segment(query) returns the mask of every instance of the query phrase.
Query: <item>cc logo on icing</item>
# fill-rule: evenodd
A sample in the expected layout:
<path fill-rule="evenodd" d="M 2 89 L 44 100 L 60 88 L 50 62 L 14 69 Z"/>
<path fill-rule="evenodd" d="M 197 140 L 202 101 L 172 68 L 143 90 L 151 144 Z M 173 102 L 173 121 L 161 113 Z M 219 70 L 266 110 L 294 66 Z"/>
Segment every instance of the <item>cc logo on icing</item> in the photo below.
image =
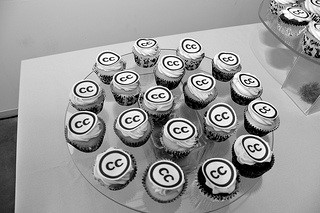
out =
<path fill-rule="evenodd" d="M 132 130 L 144 123 L 147 119 L 147 115 L 146 112 L 139 108 L 131 108 L 121 113 L 119 116 L 118 122 L 121 127 L 126 130 Z"/>
<path fill-rule="evenodd" d="M 199 74 L 195 74 L 191 76 L 190 75 L 191 81 L 191 82 L 197 89 L 205 91 L 210 89 L 215 86 L 215 80 L 211 77 L 201 73 Z"/>
<path fill-rule="evenodd" d="M 118 159 L 113 162 L 110 162 L 106 163 L 106 169 L 109 170 L 113 170 L 117 167 L 120 167 L 124 164 L 120 162 L 122 161 L 122 159 Z"/>
<path fill-rule="evenodd" d="M 164 56 L 162 60 L 163 64 L 167 69 L 171 70 L 175 70 L 182 69 L 184 67 L 184 63 L 179 57 L 175 56 Z"/>
<path fill-rule="evenodd" d="M 76 113 L 70 118 L 69 123 L 69 127 L 70 131 L 76 134 L 84 134 L 88 132 L 95 124 L 97 120 L 97 116 L 94 113 L 86 111 L 87 112 L 80 112 Z"/>
<path fill-rule="evenodd" d="M 270 153 L 270 149 L 266 142 L 261 138 L 257 136 L 251 135 L 244 135 L 242 139 L 242 145 L 244 148 L 247 154 L 253 159 L 257 161 L 262 161 L 268 157 Z"/>
<path fill-rule="evenodd" d="M 154 46 L 157 42 L 153 39 L 140 39 L 137 41 L 137 45 L 142 48 L 149 48 Z"/>
<path fill-rule="evenodd" d="M 225 167 L 221 166 L 220 166 L 216 169 L 218 170 L 212 170 L 210 173 L 210 174 L 214 179 L 218 179 L 220 176 L 221 175 L 225 175 L 227 172 L 227 170 L 223 169 L 225 170 L 221 170 Z M 216 174 L 217 173 L 219 174 Z"/>
<path fill-rule="evenodd" d="M 179 128 L 181 127 L 175 127 L 173 128 L 173 132 L 176 134 L 188 133 L 189 132 L 188 127 L 184 126 L 184 127 Z"/>
<path fill-rule="evenodd" d="M 96 96 L 98 93 L 98 86 L 96 82 L 89 80 L 85 80 L 81 81 L 76 84 L 75 85 L 73 89 L 73 93 L 77 96 L 83 98 L 88 98 Z"/>
<path fill-rule="evenodd" d="M 120 58 L 120 56 L 115 53 L 110 51 L 108 51 L 104 52 L 100 53 L 100 54 L 97 59 L 98 62 L 103 65 L 111 65 L 117 62 Z"/>
<path fill-rule="evenodd" d="M 172 99 L 172 93 L 166 88 L 161 86 L 157 86 L 148 90 L 145 94 L 146 99 L 152 102 L 157 103 L 161 103 L 166 102 Z"/>
<path fill-rule="evenodd" d="M 320 0 L 311 0 L 311 3 L 315 5 L 320 7 Z"/>
<path fill-rule="evenodd" d="M 260 81 L 255 77 L 251 75 L 247 74 L 242 73 L 244 74 L 239 74 L 239 78 L 241 83 L 245 86 L 250 87 L 259 87 L 260 85 Z"/>
<path fill-rule="evenodd" d="M 219 53 L 218 57 L 220 60 L 221 61 L 225 64 L 231 66 L 235 65 L 239 63 L 239 60 L 237 55 L 233 53 Z"/>
<path fill-rule="evenodd" d="M 266 102 L 262 101 L 256 101 L 258 102 L 254 102 L 252 105 L 253 110 L 259 114 L 260 115 L 267 118 L 275 118 L 277 115 L 277 110 L 270 104 Z"/>
<path fill-rule="evenodd" d="M 182 46 L 183 50 L 189 53 L 196 53 L 200 51 L 201 49 L 201 47 L 199 43 L 194 40 L 190 39 L 184 39 L 182 42 Z"/>
<path fill-rule="evenodd" d="M 162 99 L 166 97 L 166 94 L 162 92 L 163 93 L 156 94 L 152 94 L 151 97 L 153 99 Z"/>
<path fill-rule="evenodd" d="M 138 81 L 140 77 L 138 73 L 135 72 L 130 70 L 125 70 L 127 71 L 122 71 L 115 74 L 114 77 L 115 81 L 119 84 L 124 85 L 132 84 Z"/>
<path fill-rule="evenodd" d="M 207 79 L 201 79 L 203 80 L 199 80 L 195 81 L 196 85 L 200 86 L 200 87 L 204 85 L 206 85 L 210 83 Z"/>
<path fill-rule="evenodd" d="M 303 18 L 307 18 L 309 16 L 308 13 L 307 14 L 304 10 L 297 8 L 288 8 L 287 10 L 292 14 L 299 17 Z"/>
<path fill-rule="evenodd" d="M 170 182 L 169 179 L 172 181 L 174 181 L 174 177 L 173 176 L 169 174 L 169 170 L 166 168 L 162 168 L 160 169 L 159 170 L 159 174 L 163 176 L 163 178 L 166 182 Z"/>
<path fill-rule="evenodd" d="M 180 118 L 175 118 L 170 120 L 166 123 L 165 127 L 169 135 L 173 138 L 177 140 L 186 140 L 192 137 L 196 132 L 196 127 L 190 122 L 186 119 Z"/>
<path fill-rule="evenodd" d="M 209 121 L 214 125 L 223 128 L 227 128 L 234 125 L 235 124 L 237 120 L 236 115 L 232 107 L 227 104 L 223 103 L 219 103 L 214 105 L 208 110 Z"/>

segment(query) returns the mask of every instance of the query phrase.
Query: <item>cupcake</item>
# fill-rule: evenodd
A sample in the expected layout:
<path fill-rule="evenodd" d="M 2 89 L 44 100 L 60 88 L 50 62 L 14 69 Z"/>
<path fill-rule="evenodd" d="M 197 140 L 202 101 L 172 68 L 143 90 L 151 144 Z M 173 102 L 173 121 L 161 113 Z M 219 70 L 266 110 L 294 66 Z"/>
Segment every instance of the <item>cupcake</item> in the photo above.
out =
<path fill-rule="evenodd" d="M 198 170 L 196 178 L 196 186 L 200 189 L 195 191 L 197 193 L 193 196 L 201 198 L 202 197 L 207 198 L 211 201 L 222 201 L 229 200 L 237 194 L 239 190 L 239 186 L 240 178 L 238 173 L 234 165 L 229 161 L 225 159 L 221 158 L 210 158 L 203 163 Z M 200 192 L 201 196 L 198 195 L 197 192 Z"/>
<path fill-rule="evenodd" d="M 218 103 L 213 105 L 212 105 L 206 113 L 205 111 L 204 117 L 203 132 L 208 139 L 218 142 L 221 142 L 227 140 L 230 136 L 236 132 L 237 127 L 238 123 L 237 120 L 237 116 L 235 112 L 231 106 L 225 103 Z"/>
<path fill-rule="evenodd" d="M 144 109 L 153 120 L 155 124 L 159 122 L 165 121 L 168 119 L 174 108 L 174 100 L 173 96 L 171 92 L 168 88 L 161 86 L 155 86 L 150 88 L 143 94 L 140 97 L 139 103 L 141 108 Z"/>
<path fill-rule="evenodd" d="M 93 67 L 93 70 L 97 75 L 102 82 L 109 85 L 112 80 L 114 74 L 119 71 L 125 70 L 126 66 L 126 62 L 122 60 L 121 56 L 111 51 L 105 51 L 99 54 Z"/>
<path fill-rule="evenodd" d="M 157 62 L 160 55 L 160 49 L 156 40 L 151 38 L 141 38 L 137 40 L 136 40 L 133 46 L 132 51 L 134 58 L 135 61 L 138 66 L 145 68 L 153 67 Z"/>
<path fill-rule="evenodd" d="M 281 11 L 278 20 L 277 28 L 283 35 L 291 37 L 296 37 L 300 35 L 306 28 L 311 20 L 311 17 L 308 12 L 299 7 L 288 7 L 282 10 Z"/>
<path fill-rule="evenodd" d="M 263 91 L 262 85 L 257 77 L 251 74 L 247 73 L 237 73 L 230 82 L 230 92 L 232 100 L 236 103 L 240 105 L 248 105 L 251 101 L 260 97 Z"/>
<path fill-rule="evenodd" d="M 94 113 L 87 111 L 82 111 L 73 114 L 70 118 L 65 128 L 65 137 L 68 143 L 77 149 L 83 152 L 92 152 L 97 150 L 101 146 L 105 134 L 106 128 L 104 121 Z"/>
<path fill-rule="evenodd" d="M 168 121 L 164 126 L 162 131 L 162 135 L 160 138 L 160 142 L 164 149 L 164 151 L 174 158 L 182 158 L 188 155 L 192 149 L 197 145 L 198 141 L 198 131 L 195 125 L 188 120 L 183 118 L 173 118 Z"/>
<path fill-rule="evenodd" d="M 308 55 L 315 58 L 320 58 L 320 23 L 318 23 L 311 21 L 313 22 L 310 22 L 306 31 L 305 32 L 304 37 L 303 35 L 302 46 L 303 52 Z"/>
<path fill-rule="evenodd" d="M 236 73 L 241 71 L 242 67 L 240 63 L 240 58 L 237 54 L 230 52 L 221 52 L 217 54 L 216 54 L 212 60 L 212 74 L 215 79 L 224 82 L 230 81 Z"/>
<path fill-rule="evenodd" d="M 69 97 L 70 102 L 73 107 L 80 111 L 89 111 L 93 112 L 97 114 L 102 111 L 104 103 L 105 97 L 105 92 L 95 81 L 87 79 L 86 80 L 82 80 L 78 82 L 73 86 L 71 91 Z"/>
<path fill-rule="evenodd" d="M 317 0 L 306 0 L 302 3 L 302 7 L 307 11 L 308 11 L 312 18 L 315 22 L 319 22 L 320 10 L 320 2 Z"/>
<path fill-rule="evenodd" d="M 217 97 L 217 90 L 215 87 L 216 83 L 215 79 L 211 76 L 207 74 L 203 73 L 192 74 L 188 79 L 187 82 L 184 83 L 183 88 L 184 97 L 186 105 L 191 108 L 197 110 L 203 109 Z"/>
<path fill-rule="evenodd" d="M 111 147 L 104 152 L 97 155 L 95 161 L 93 172 L 94 178 L 103 186 L 107 187 L 111 190 L 120 190 L 124 188 L 135 178 L 137 171 L 137 165 L 134 156 L 121 149 Z"/>
<path fill-rule="evenodd" d="M 298 2 L 295 0 L 271 0 L 270 3 L 270 10 L 272 14 L 278 15 L 279 12 L 287 7 L 292 6 Z"/>
<path fill-rule="evenodd" d="M 247 132 L 250 134 L 256 135 L 262 137 L 275 130 L 279 127 L 280 123 L 280 120 L 277 109 L 271 104 L 267 102 L 260 100 L 254 100 L 245 108 L 244 117 L 244 126 Z"/>
<path fill-rule="evenodd" d="M 179 84 L 185 73 L 185 66 L 183 61 L 180 57 L 172 55 L 166 55 L 161 58 L 159 63 L 158 64 L 154 69 L 155 80 L 157 85 L 160 85 L 166 87 L 171 90 L 175 89 Z"/>
<path fill-rule="evenodd" d="M 187 38 L 180 40 L 180 41 L 179 45 L 176 51 L 177 56 L 178 56 L 184 61 L 186 70 L 194 70 L 198 68 L 205 55 L 201 45 L 195 40 L 191 38 Z"/>
<path fill-rule="evenodd" d="M 162 203 L 169 203 L 174 201 L 180 197 L 184 193 L 187 186 L 187 180 L 180 166 L 173 162 L 169 160 L 159 160 L 152 164 L 148 166 L 148 167 L 144 173 L 142 181 L 144 187 L 147 193 L 151 198 L 157 202 Z"/>
<path fill-rule="evenodd" d="M 140 84 L 139 80 L 140 78 L 139 74 L 133 71 L 129 70 L 124 70 L 126 71 L 121 71 L 116 73 L 113 77 L 113 79 L 110 85 L 111 91 L 113 95 L 116 102 L 121 105 L 125 106 L 129 106 L 135 104 L 138 100 L 140 93 L 141 89 L 140 88 Z"/>
<path fill-rule="evenodd" d="M 234 143 L 232 147 L 232 162 L 237 169 L 240 175 L 249 178 L 255 178 L 259 177 L 271 169 L 273 165 L 275 160 L 274 155 L 271 150 L 269 144 L 260 137 L 253 135 L 243 135 L 238 137 Z"/>
<path fill-rule="evenodd" d="M 124 111 L 115 119 L 114 126 L 114 130 L 116 134 L 125 145 L 132 147 L 137 147 L 141 146 L 147 142 L 152 132 L 153 128 L 152 122 L 149 121 L 148 115 L 143 109 L 137 108 L 131 108 L 129 109 Z"/>

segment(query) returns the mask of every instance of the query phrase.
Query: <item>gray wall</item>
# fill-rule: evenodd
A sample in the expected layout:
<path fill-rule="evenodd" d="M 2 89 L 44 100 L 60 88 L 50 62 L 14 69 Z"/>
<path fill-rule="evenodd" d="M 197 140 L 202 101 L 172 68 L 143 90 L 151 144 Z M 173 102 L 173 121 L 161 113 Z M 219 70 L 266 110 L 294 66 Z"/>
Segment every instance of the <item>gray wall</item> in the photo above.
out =
<path fill-rule="evenodd" d="M 154 37 L 210 29 L 259 22 L 258 15 L 259 0 L 0 0 L 0 118 L 17 113 L 19 88 L 20 64 L 21 60 L 93 47 L 134 40 L 140 37 Z"/>

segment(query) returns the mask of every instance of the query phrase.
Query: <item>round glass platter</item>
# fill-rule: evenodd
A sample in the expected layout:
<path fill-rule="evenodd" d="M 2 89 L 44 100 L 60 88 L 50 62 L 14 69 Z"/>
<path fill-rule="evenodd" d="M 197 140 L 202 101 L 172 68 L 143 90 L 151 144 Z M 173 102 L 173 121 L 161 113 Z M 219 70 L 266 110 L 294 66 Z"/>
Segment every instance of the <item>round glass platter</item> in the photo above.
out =
<path fill-rule="evenodd" d="M 110 90 L 110 86 L 102 83 L 94 72 L 89 73 L 85 78 L 95 80 L 105 91 L 106 96 L 103 110 L 97 115 L 106 122 L 106 133 L 102 145 L 96 151 L 89 153 L 82 152 L 76 149 L 71 145 L 66 143 L 75 165 L 86 180 L 97 190 L 107 198 L 123 206 L 139 212 L 212 212 L 227 206 L 243 197 L 250 195 L 250 190 L 259 182 L 261 182 L 261 178 L 252 179 L 241 177 L 238 194 L 229 201 L 207 203 L 205 198 L 195 200 L 193 194 L 196 186 L 195 181 L 195 176 L 198 166 L 208 158 L 216 157 L 225 158 L 231 161 L 231 147 L 236 138 L 244 134 L 248 134 L 243 127 L 243 121 L 244 107 L 233 102 L 230 96 L 229 82 L 222 82 L 216 81 L 216 86 L 218 93 L 217 98 L 208 106 L 204 109 L 197 111 L 190 109 L 184 102 L 184 98 L 182 90 L 182 85 L 190 75 L 199 72 L 211 73 L 211 58 L 205 57 L 197 70 L 191 71 L 187 71 L 178 88 L 172 90 L 175 100 L 175 107 L 171 117 L 182 117 L 188 119 L 196 125 L 200 137 L 198 146 L 194 148 L 188 156 L 182 159 L 177 160 L 173 159 L 182 169 L 186 175 L 188 184 L 185 193 L 172 203 L 161 204 L 156 202 L 149 197 L 142 184 L 142 177 L 148 165 L 154 162 L 158 159 L 169 159 L 172 157 L 165 153 L 158 141 L 162 126 L 155 125 L 152 135 L 147 143 L 140 147 L 129 147 L 122 143 L 113 130 L 113 123 L 117 116 L 123 111 L 129 108 L 135 107 L 139 107 L 138 103 L 130 106 L 122 106 L 116 103 Z M 128 184 L 124 189 L 117 191 L 112 191 L 102 185 L 93 177 L 93 168 L 96 156 L 110 147 L 116 147 L 125 150 L 134 156 L 137 162 L 137 174 L 133 181 Z M 202 132 L 203 116 L 205 112 L 212 105 L 220 102 L 227 103 L 235 110 L 238 120 L 238 128 L 237 132 L 224 142 L 215 142 L 207 140 Z M 126 63 L 126 69 L 136 71 L 140 76 L 141 91 L 144 92 L 149 88 L 156 85 L 153 73 L 153 68 L 142 68 L 137 66 L 132 53 L 129 53 L 121 56 Z M 73 113 L 78 112 L 69 103 L 66 110 L 65 121 L 65 125 Z M 271 133 L 263 137 L 270 145 L 273 150 L 274 143 L 274 135 Z M 171 49 L 161 49 L 161 56 L 166 55 L 175 55 L 175 50 Z"/>

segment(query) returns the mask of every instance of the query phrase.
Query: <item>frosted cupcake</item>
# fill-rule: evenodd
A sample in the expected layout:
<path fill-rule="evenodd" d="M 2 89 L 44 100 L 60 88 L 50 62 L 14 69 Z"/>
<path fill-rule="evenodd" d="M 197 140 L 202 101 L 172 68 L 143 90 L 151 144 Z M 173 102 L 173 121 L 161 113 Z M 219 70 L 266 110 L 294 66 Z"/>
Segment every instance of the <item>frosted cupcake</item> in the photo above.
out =
<path fill-rule="evenodd" d="M 184 62 L 180 57 L 172 55 L 164 55 L 160 60 L 158 64 L 154 69 L 155 80 L 157 85 L 160 85 L 166 87 L 171 90 L 175 89 L 179 84 L 185 73 L 185 67 Z"/>
<path fill-rule="evenodd" d="M 151 198 L 157 202 L 162 203 L 169 203 L 174 201 L 180 197 L 184 193 L 187 186 L 187 180 L 182 170 L 179 165 L 169 160 L 159 160 L 154 163 L 148 166 L 148 167 L 144 173 L 142 181 L 144 187 L 147 193 Z"/>
<path fill-rule="evenodd" d="M 135 178 L 137 171 L 137 167 L 136 162 L 134 156 L 129 154 L 125 151 L 121 149 L 111 147 L 104 152 L 97 155 L 94 166 L 93 173 L 95 179 L 103 186 L 107 187 L 111 190 L 120 190 L 124 188 Z"/>
<path fill-rule="evenodd" d="M 105 134 L 106 128 L 104 121 L 94 113 L 89 111 L 82 111 L 73 114 L 66 125 L 65 130 L 65 137 L 68 143 L 77 149 L 83 152 L 92 152 L 97 150 L 101 146 Z"/>
<path fill-rule="evenodd" d="M 202 200 L 203 198 L 209 201 L 222 201 L 229 200 L 237 194 L 239 190 L 239 186 L 240 178 L 238 173 L 234 165 L 229 161 L 223 158 L 210 158 L 205 161 L 199 168 L 196 176 L 195 185 L 199 188 L 193 190 L 193 196 L 197 199 Z"/>
<path fill-rule="evenodd" d="M 133 46 L 132 50 L 136 64 L 141 67 L 146 68 L 153 67 L 157 62 L 160 55 L 160 49 L 156 40 L 151 38 L 141 38 L 137 40 L 136 40 Z"/>
<path fill-rule="evenodd" d="M 291 37 L 296 37 L 300 35 L 306 28 L 311 20 L 311 17 L 308 12 L 299 7 L 288 7 L 282 10 L 281 11 L 278 20 L 277 28 L 283 35 Z"/>
<path fill-rule="evenodd" d="M 298 2 L 295 0 L 271 0 L 270 3 L 270 10 L 272 14 L 278 15 L 279 12 L 287 7 L 292 6 Z"/>
<path fill-rule="evenodd" d="M 181 40 L 180 41 L 179 45 L 176 51 L 177 56 L 178 56 L 183 60 L 184 60 L 186 70 L 194 70 L 198 68 L 205 55 L 205 54 L 200 43 L 195 40 L 191 38 L 185 38 Z"/>
<path fill-rule="evenodd" d="M 70 102 L 73 107 L 80 111 L 89 111 L 93 112 L 97 114 L 102 111 L 104 103 L 105 97 L 105 92 L 95 81 L 87 79 L 86 80 L 82 80 L 78 82 L 73 86 L 71 91 L 69 97 Z"/>
<path fill-rule="evenodd" d="M 237 73 L 230 82 L 231 97 L 234 102 L 240 105 L 248 105 L 251 101 L 260 97 L 263 91 L 263 89 L 260 80 L 255 76 L 251 74 L 247 73 Z"/>
<path fill-rule="evenodd" d="M 104 84 L 109 84 L 112 80 L 113 76 L 116 72 L 121 71 L 126 69 L 126 62 L 122 60 L 121 56 L 111 51 L 105 51 L 99 54 L 93 67 L 93 70 Z"/>
<path fill-rule="evenodd" d="M 302 4 L 302 6 L 305 10 L 309 12 L 312 18 L 315 22 L 319 22 L 320 18 L 319 19 L 320 13 L 320 2 L 317 0 L 305 0 Z"/>
<path fill-rule="evenodd" d="M 190 153 L 191 149 L 197 145 L 198 141 L 198 131 L 195 125 L 188 120 L 183 118 L 173 118 L 168 121 L 164 126 L 162 131 L 162 135 L 160 141 L 166 153 L 170 155 L 175 158 L 181 158 L 186 156 Z"/>
<path fill-rule="evenodd" d="M 249 134 L 253 134 L 262 137 L 275 130 L 279 127 L 280 123 L 280 120 L 277 109 L 271 104 L 265 101 L 258 100 L 254 100 L 245 108 L 244 119 L 244 126 L 246 130 Z"/>
<path fill-rule="evenodd" d="M 245 177 L 252 178 L 256 178 L 261 176 L 272 168 L 275 160 L 274 155 L 268 143 L 258 136 L 252 135 L 243 135 L 238 137 L 234 143 L 232 147 L 232 162 L 238 170 L 240 175 Z"/>
<path fill-rule="evenodd" d="M 132 105 L 136 103 L 139 97 L 141 89 L 140 88 L 140 84 L 139 80 L 140 78 L 139 74 L 133 71 L 129 70 L 124 70 L 126 71 L 121 71 L 116 73 L 113 77 L 113 79 L 110 85 L 111 91 L 117 103 L 124 106 L 128 106 Z"/>
<path fill-rule="evenodd" d="M 221 52 L 217 54 L 213 57 L 212 64 L 212 74 L 215 79 L 224 82 L 230 81 L 236 73 L 241 71 L 242 67 L 240 63 L 240 57 L 236 54 L 232 52 Z"/>
<path fill-rule="evenodd" d="M 141 146 L 147 142 L 152 132 L 153 128 L 152 122 L 149 121 L 149 119 L 148 115 L 143 109 L 137 108 L 132 108 L 122 112 L 115 120 L 114 125 L 114 130 L 116 134 L 121 140 L 122 142 L 128 146 L 133 147 L 137 147 Z"/>
<path fill-rule="evenodd" d="M 302 42 L 302 48 L 304 53 L 312 57 L 316 58 L 320 58 L 320 23 L 318 23 L 311 21 L 313 22 L 310 22 L 307 29 L 304 34 Z"/>
<path fill-rule="evenodd" d="M 215 79 L 211 76 L 207 74 L 203 73 L 192 74 L 188 79 L 187 82 L 184 83 L 183 88 L 184 97 L 186 105 L 191 108 L 197 110 L 203 109 L 217 97 L 217 90 L 215 87 L 216 83 Z"/>
<path fill-rule="evenodd" d="M 204 118 L 204 123 L 203 128 L 205 136 L 209 139 L 217 142 L 221 142 L 227 140 L 230 136 L 236 132 L 237 127 L 238 123 L 237 120 L 237 116 L 235 112 L 231 106 L 225 103 L 218 103 L 213 105 L 212 105 L 206 113 L 205 111 Z"/>
<path fill-rule="evenodd" d="M 171 92 L 168 88 L 161 86 L 155 86 L 150 88 L 144 93 L 140 96 L 140 107 L 145 110 L 148 114 L 153 120 L 156 125 L 159 122 L 165 121 L 168 119 L 174 108 L 174 100 L 173 96 Z"/>

